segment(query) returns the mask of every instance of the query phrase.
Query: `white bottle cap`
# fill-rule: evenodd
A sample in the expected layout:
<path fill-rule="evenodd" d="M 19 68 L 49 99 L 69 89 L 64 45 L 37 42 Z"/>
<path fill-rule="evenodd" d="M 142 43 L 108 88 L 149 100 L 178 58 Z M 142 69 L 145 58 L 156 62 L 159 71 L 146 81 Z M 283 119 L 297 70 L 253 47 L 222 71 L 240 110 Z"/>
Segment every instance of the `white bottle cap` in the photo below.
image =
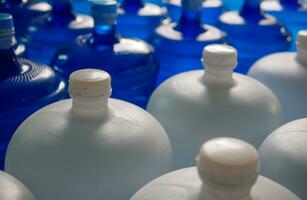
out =
<path fill-rule="evenodd" d="M 70 75 L 69 80 L 69 90 L 70 96 L 75 97 L 107 97 L 107 98 L 111 96 L 111 76 L 106 72 L 102 70 L 94 69 L 83 69 L 74 72 Z"/>
<path fill-rule="evenodd" d="M 208 45 L 203 49 L 202 64 L 208 68 L 215 68 L 215 70 L 227 68 L 226 69 L 232 68 L 230 69 L 233 69 L 236 67 L 237 63 L 237 58 L 238 54 L 236 49 L 230 46 L 221 44 L 211 44 L 213 45 Z"/>
<path fill-rule="evenodd" d="M 116 0 L 92 0 L 91 3 L 91 14 L 94 20 L 95 26 L 106 25 L 111 25 L 115 24 L 117 13 L 117 4 Z"/>
<path fill-rule="evenodd" d="M 307 30 L 302 30 L 298 32 L 297 43 L 298 48 L 302 47 L 303 48 L 307 48 Z"/>
<path fill-rule="evenodd" d="M 259 158 L 257 150 L 251 145 L 241 140 L 236 139 L 232 138 L 217 138 L 208 141 L 202 146 L 199 154 L 197 158 L 197 166 L 199 174 L 204 183 L 212 183 L 212 184 L 224 187 L 243 187 L 241 188 L 251 187 L 255 182 L 259 174 L 260 166 Z"/>

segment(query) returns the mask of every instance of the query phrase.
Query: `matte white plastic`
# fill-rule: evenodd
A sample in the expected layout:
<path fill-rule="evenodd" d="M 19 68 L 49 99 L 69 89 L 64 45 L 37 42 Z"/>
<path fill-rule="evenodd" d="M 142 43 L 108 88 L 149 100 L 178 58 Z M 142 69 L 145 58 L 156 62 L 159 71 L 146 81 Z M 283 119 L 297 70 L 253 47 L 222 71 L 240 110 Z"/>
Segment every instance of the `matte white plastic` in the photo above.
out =
<path fill-rule="evenodd" d="M 284 117 L 287 122 L 302 118 L 307 116 L 307 105 L 306 107 L 307 91 L 306 87 L 307 83 L 307 31 L 300 31 L 298 36 L 297 49 L 298 49 L 296 53 L 290 52 L 285 52 L 275 53 L 264 57 L 257 61 L 252 67 L 249 73 L 250 76 L 260 81 L 270 88 L 276 95 L 280 101 L 282 105 L 284 112 Z"/>
<path fill-rule="evenodd" d="M 163 128 L 151 115 L 140 108 L 129 103 L 110 98 L 104 95 L 110 92 L 109 84 L 110 78 L 107 73 L 99 70 L 82 70 L 72 74 L 70 91 L 74 91 L 72 99 L 60 101 L 45 107 L 32 115 L 18 128 L 9 145 L 6 157 L 5 169 L 25 183 L 39 200 L 64 200 L 107 199 L 126 200 L 143 185 L 156 177 L 167 172 L 171 169 L 171 147 L 167 136 Z M 101 95 L 92 95 L 95 87 L 101 84 Z"/>
<path fill-rule="evenodd" d="M 296 120 L 286 124 L 279 128 L 270 135 L 264 142 L 259 149 L 260 156 L 263 164 L 262 170 L 262 174 L 285 186 L 296 194 L 302 199 L 307 199 L 306 183 L 307 177 L 307 117 L 302 119 Z"/>
<path fill-rule="evenodd" d="M 31 192 L 19 181 L 15 178 L 8 174 L 2 171 L 0 171 L 0 199 L 3 200 L 35 200 L 35 199 Z"/>
<path fill-rule="evenodd" d="M 197 158 L 197 167 L 192 167 L 179 170 L 160 177 L 151 182 L 138 191 L 130 200 L 298 200 L 299 198 L 282 186 L 262 176 L 258 176 L 259 172 L 259 160 L 257 151 L 252 146 L 245 142 L 234 138 L 218 138 L 210 140 L 201 148 L 200 153 Z"/>
<path fill-rule="evenodd" d="M 219 61 L 222 65 L 212 65 L 206 64 L 206 70 L 199 70 L 182 73 L 171 78 L 160 85 L 154 92 L 150 99 L 148 106 L 148 111 L 155 116 L 166 130 L 172 143 L 175 164 L 175 168 L 180 168 L 194 165 L 193 157 L 197 154 L 199 146 L 209 139 L 217 137 L 232 137 L 244 139 L 257 147 L 259 147 L 268 134 L 281 125 L 281 107 L 276 97 L 269 89 L 259 82 L 247 76 L 231 72 L 235 65 L 233 57 L 236 56 L 236 52 L 233 48 L 223 45 L 213 45 L 215 51 L 211 51 L 211 54 L 216 53 Z M 207 53 L 204 53 L 204 63 L 211 59 L 206 57 Z M 229 50 L 229 57 L 222 57 Z M 211 48 L 211 45 L 205 48 L 204 52 Z"/>

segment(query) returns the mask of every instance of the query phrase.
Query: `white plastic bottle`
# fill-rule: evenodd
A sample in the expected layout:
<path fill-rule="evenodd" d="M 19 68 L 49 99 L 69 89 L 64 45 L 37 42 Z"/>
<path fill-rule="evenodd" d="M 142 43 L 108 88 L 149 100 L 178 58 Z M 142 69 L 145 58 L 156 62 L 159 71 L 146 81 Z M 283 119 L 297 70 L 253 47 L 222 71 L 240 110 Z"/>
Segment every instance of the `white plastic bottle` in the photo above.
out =
<path fill-rule="evenodd" d="M 255 63 L 250 70 L 249 75 L 260 81 L 270 88 L 276 95 L 280 101 L 284 110 L 285 118 L 286 121 L 290 121 L 307 116 L 307 108 L 306 104 L 307 96 L 307 91 L 306 87 L 307 83 L 307 30 L 303 30 L 298 33 L 297 46 L 297 52 L 284 52 L 276 53 L 266 56 Z"/>
<path fill-rule="evenodd" d="M 285 188 L 269 179 L 259 175 L 259 171 L 260 163 L 256 149 L 246 142 L 237 139 L 229 138 L 218 138 L 207 141 L 202 147 L 197 158 L 197 167 L 192 167 L 178 170 L 160 177 L 151 182 L 138 191 L 130 200 L 298 200 L 300 199 Z"/>
<path fill-rule="evenodd" d="M 71 73 L 69 81 L 69 91 L 72 99 L 60 101 L 43 108 L 32 115 L 18 128 L 9 145 L 6 157 L 5 169 L 10 173 L 25 183 L 37 198 L 43 200 L 94 200 L 102 199 L 127 200 L 140 187 L 154 178 L 169 171 L 171 167 L 171 147 L 167 136 L 163 128 L 151 115 L 140 108 L 124 101 L 109 98 L 111 94 L 111 78 L 109 74 L 103 71 L 94 69 L 85 69 Z"/>
<path fill-rule="evenodd" d="M 286 124 L 279 128 L 270 135 L 266 139 L 259 149 L 259 152 L 262 163 L 262 174 L 283 185 L 292 191 L 304 200 L 307 199 L 306 183 L 307 179 L 307 118 L 301 118 L 303 119 L 296 120 Z"/>
<path fill-rule="evenodd" d="M 19 181 L 15 178 L 8 174 L 2 171 L 0 171 L 0 199 L 3 200 L 35 200 L 35 199 L 31 192 Z"/>
<path fill-rule="evenodd" d="M 206 70 L 199 70 L 182 73 L 171 78 L 166 81 L 156 89 L 150 99 L 147 110 L 155 116 L 166 130 L 170 138 L 172 144 L 175 164 L 175 168 L 180 168 L 194 165 L 193 157 L 197 154 L 199 146 L 209 139 L 217 137 L 232 137 L 244 139 L 258 148 L 268 134 L 281 125 L 281 107 L 276 97 L 269 89 L 259 82 L 247 76 L 232 72 L 237 63 L 237 51 L 232 47 L 224 45 L 207 45 L 203 51 L 203 60 Z"/>

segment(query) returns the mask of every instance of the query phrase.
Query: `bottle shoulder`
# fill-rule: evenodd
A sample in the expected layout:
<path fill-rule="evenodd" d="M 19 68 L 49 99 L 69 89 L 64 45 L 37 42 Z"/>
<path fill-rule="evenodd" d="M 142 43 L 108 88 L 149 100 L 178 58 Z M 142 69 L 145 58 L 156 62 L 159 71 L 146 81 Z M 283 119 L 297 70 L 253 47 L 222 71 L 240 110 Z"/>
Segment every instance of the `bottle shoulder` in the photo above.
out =
<path fill-rule="evenodd" d="M 235 82 L 234 86 L 230 88 L 217 87 L 211 86 L 206 86 L 203 79 L 204 75 L 204 70 L 196 70 L 194 71 L 182 73 L 169 79 L 160 85 L 154 92 L 149 103 L 154 105 L 159 107 L 159 105 L 155 105 L 158 101 L 176 102 L 176 104 L 171 104 L 171 107 L 176 106 L 184 108 L 185 106 L 194 105 L 200 108 L 209 110 L 215 108 L 226 105 L 230 108 L 236 109 L 239 107 L 243 110 L 249 111 L 252 109 L 258 108 L 263 111 L 267 109 L 270 110 L 274 108 L 280 110 L 279 102 L 276 97 L 268 88 L 258 81 L 254 79 L 244 75 L 233 73 L 233 77 Z"/>
<path fill-rule="evenodd" d="M 307 67 L 299 63 L 296 59 L 296 53 L 292 52 L 279 52 L 281 53 L 276 53 L 268 55 L 258 60 L 251 68 L 248 74 L 253 77 L 265 83 L 275 81 L 284 81 L 284 84 L 288 84 L 292 82 L 307 82 Z"/>
<path fill-rule="evenodd" d="M 158 5 L 150 3 L 145 3 L 143 7 L 136 12 L 127 12 L 121 8 L 119 8 L 119 17 L 123 16 L 137 18 L 145 18 L 150 17 L 148 18 L 155 17 L 163 17 L 166 13 L 166 8 L 158 6 Z"/>
<path fill-rule="evenodd" d="M 46 14 L 37 18 L 32 21 L 28 28 L 26 38 L 28 43 L 31 43 L 32 40 L 40 40 L 48 42 L 48 41 L 52 42 L 53 40 L 56 41 L 60 42 L 65 41 L 68 39 L 73 40 L 76 36 L 89 32 L 92 28 L 94 23 L 92 18 L 86 15 L 76 14 L 76 19 L 68 23 L 59 25 L 52 24 L 49 22 L 50 16 L 50 14 Z"/>
<path fill-rule="evenodd" d="M 54 103 L 43 108 L 30 116 L 18 129 L 13 139 L 26 141 L 28 137 L 33 137 L 33 144 L 39 143 L 43 140 L 56 140 L 61 141 L 68 139 L 75 142 L 82 141 L 85 143 L 90 143 L 107 146 L 112 143 L 114 145 L 125 145 L 129 146 L 140 145 L 148 144 L 154 141 L 156 141 L 155 145 L 160 146 L 160 145 L 165 146 L 168 142 L 167 136 L 161 125 L 148 113 L 142 109 L 132 104 L 116 99 L 109 99 L 108 108 L 108 113 L 102 116 L 81 116 L 77 115 L 71 110 L 72 104 L 71 98 Z M 43 132 L 47 134 L 36 134 L 39 132 Z M 35 126 L 35 131 L 32 130 Z"/>
<path fill-rule="evenodd" d="M 57 74 L 48 66 L 35 63 L 26 59 L 18 58 L 21 70 L 21 72 L 15 75 L 9 77 L 0 81 L 0 91 L 6 98 L 1 99 L 1 107 L 5 108 L 36 103 L 53 98 L 60 98 L 64 94 L 65 86 L 64 82 L 61 77 Z"/>
<path fill-rule="evenodd" d="M 31 193 L 22 183 L 15 178 L 8 174 L 4 172 L 0 171 L 0 198 L 3 199 L 16 199 L 31 200 L 35 200 L 34 196 Z"/>
<path fill-rule="evenodd" d="M 199 199 L 201 187 L 202 183 L 198 175 L 196 167 L 192 167 L 175 171 L 160 177 L 154 180 L 146 185 L 137 192 L 131 199 L 134 200 L 140 200 L 145 198 L 149 200 L 159 199 L 162 200 L 195 200 Z M 267 200 L 271 199 L 290 200 L 298 200 L 300 199 L 286 189 L 280 185 L 262 176 L 259 176 L 256 183 L 253 187 L 251 192 L 252 200 Z"/>

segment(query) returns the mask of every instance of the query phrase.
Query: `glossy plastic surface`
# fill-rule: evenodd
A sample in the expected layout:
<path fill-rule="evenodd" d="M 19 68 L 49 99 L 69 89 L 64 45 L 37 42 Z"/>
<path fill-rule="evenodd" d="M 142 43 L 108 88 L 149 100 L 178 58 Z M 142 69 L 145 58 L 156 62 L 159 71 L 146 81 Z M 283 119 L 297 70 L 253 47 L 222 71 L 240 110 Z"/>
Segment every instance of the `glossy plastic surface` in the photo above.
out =
<path fill-rule="evenodd" d="M 147 41 L 151 41 L 155 28 L 159 25 L 161 20 L 163 19 L 166 14 L 166 9 L 158 6 L 158 5 L 150 3 L 145 3 L 141 0 L 123 0 L 119 9 L 119 13 L 117 21 L 117 27 L 118 33 L 126 37 L 139 38 Z"/>
<path fill-rule="evenodd" d="M 307 118 L 303 118 L 286 124 L 279 128 L 270 135 L 263 143 L 259 149 L 260 156 L 263 164 L 262 171 L 261 169 L 262 174 L 283 185 L 298 195 L 302 199 L 307 199 L 306 183 L 307 171 L 306 173 L 307 163 Z"/>
<path fill-rule="evenodd" d="M 260 58 L 268 54 L 281 51 L 287 51 L 290 46 L 290 37 L 286 29 L 278 23 L 274 17 L 261 14 L 259 0 L 246 0 L 240 12 L 234 11 L 225 12 L 224 14 L 220 16 L 219 23 L 219 27 L 227 33 L 227 43 L 237 48 L 239 53 L 239 64 L 236 70 L 238 72 L 246 74 L 251 66 L 255 62 Z"/>
<path fill-rule="evenodd" d="M 194 163 L 194 156 L 197 152 L 198 148 L 203 142 L 215 137 L 233 137 L 243 139 L 258 147 L 266 137 L 270 133 L 281 124 L 281 107 L 279 102 L 275 95 L 265 86 L 259 82 L 247 76 L 236 73 L 232 73 L 232 69 L 224 70 L 225 63 L 221 65 L 215 64 L 211 66 L 207 63 L 207 70 L 199 70 L 191 71 L 179 74 L 167 80 L 163 83 L 155 90 L 150 99 L 147 108 L 149 112 L 155 116 L 166 130 L 170 138 L 174 152 L 175 169 L 190 166 Z M 214 62 L 226 62 L 229 58 L 217 56 Z M 220 52 L 218 49 L 211 52 Z M 203 58 L 205 62 L 209 58 Z"/>
<path fill-rule="evenodd" d="M 1 98 L 0 103 L 0 142 L 0 169 L 3 169 L 4 156 L 8 144 L 12 136 L 16 129 L 27 117 L 40 108 L 61 98 L 64 97 L 65 85 L 62 79 L 49 67 L 44 65 L 40 65 L 24 59 L 15 57 L 13 49 L 6 51 L 0 51 L 1 70 L 0 83 L 0 91 L 4 98 Z"/>
<path fill-rule="evenodd" d="M 216 25 L 218 18 L 222 13 L 224 9 L 222 2 L 223 1 L 217 0 L 205 0 L 202 6 L 201 13 L 201 22 L 204 24 Z M 180 14 L 182 9 L 181 6 L 181 0 L 168 0 L 166 4 L 168 11 L 168 15 L 170 16 L 173 21 L 178 22 L 180 18 Z"/>
<path fill-rule="evenodd" d="M 271 89 L 276 95 L 280 101 L 284 110 L 284 114 L 286 121 L 290 121 L 307 116 L 307 109 L 306 104 L 307 92 L 306 88 L 307 80 L 307 64 L 302 64 L 297 61 L 296 57 L 296 53 L 288 52 L 282 52 L 269 55 L 261 59 L 254 64 L 248 74 L 263 83 Z"/>
<path fill-rule="evenodd" d="M 5 0 L 0 2 L 0 12 L 3 12 L 8 13 L 13 15 L 14 19 L 14 23 L 16 31 L 16 36 L 18 39 L 22 36 L 24 36 L 26 32 L 31 21 L 35 18 L 46 14 L 51 8 L 49 4 L 45 2 L 39 2 L 31 0 L 27 1 L 17 0 Z"/>
<path fill-rule="evenodd" d="M 51 200 L 62 200 L 73 199 L 77 200 L 92 199 L 129 199 L 137 189 L 151 180 L 171 170 L 171 147 L 167 136 L 161 125 L 148 113 L 142 109 L 129 103 L 109 98 L 111 92 L 110 83 L 110 77 L 107 73 L 90 69 L 75 73 L 71 76 L 69 89 L 72 99 L 60 101 L 45 107 L 29 117 L 18 129 L 11 141 L 7 152 L 5 169 L 17 177 L 27 185 L 38 199 Z"/>
<path fill-rule="evenodd" d="M 153 48 L 147 43 L 141 40 L 130 39 L 118 36 L 115 29 L 115 21 L 106 23 L 101 19 L 98 16 L 95 21 L 96 25 L 91 34 L 82 35 L 74 42 L 60 49 L 51 65 L 67 79 L 70 73 L 76 70 L 84 68 L 93 68 L 102 69 L 111 74 L 113 87 L 114 88 L 113 97 L 128 101 L 142 107 L 146 106 L 149 96 L 154 88 L 156 75 L 158 68 L 158 64 L 154 54 Z M 104 16 L 111 16 L 115 20 L 114 14 L 110 13 Z M 102 20 L 102 25 L 97 25 L 101 22 Z"/>
<path fill-rule="evenodd" d="M 296 36 L 299 30 L 307 28 L 307 1 L 305 1 L 305 6 L 304 4 L 304 0 L 299 1 L 295 0 L 281 0 L 280 2 L 276 1 L 264 1 L 261 5 L 261 9 L 265 12 L 270 14 L 274 16 L 287 27 L 291 34 L 293 39 L 292 40 L 291 50 L 295 50 L 296 48 L 295 41 L 296 43 Z"/>
<path fill-rule="evenodd" d="M 156 30 L 152 45 L 155 47 L 156 53 L 160 62 L 160 68 L 157 79 L 157 86 L 159 84 L 168 78 L 174 75 L 185 71 L 203 68 L 200 60 L 203 47 L 209 44 L 216 43 L 224 43 L 224 33 L 212 26 L 208 25 L 202 25 L 201 20 L 201 1 L 195 10 L 187 7 L 183 6 L 180 19 L 178 23 L 171 21 L 168 19 L 163 22 Z M 185 0 L 184 2 L 188 5 L 191 0 Z"/>
<path fill-rule="evenodd" d="M 93 26 L 93 21 L 90 16 L 76 14 L 72 13 L 71 3 L 62 3 L 58 0 L 54 1 L 52 11 L 46 15 L 37 18 L 32 21 L 28 29 L 26 37 L 27 52 L 26 53 L 27 57 L 35 61 L 46 64 L 50 64 L 50 62 L 54 55 L 57 51 L 60 46 L 73 42 L 77 36 L 84 33 L 88 33 Z"/>
<path fill-rule="evenodd" d="M 3 200 L 35 200 L 34 196 L 31 193 L 22 183 L 15 178 L 8 174 L 2 171 L 0 171 L 0 199 Z"/>
<path fill-rule="evenodd" d="M 203 145 L 197 158 L 197 167 L 186 168 L 169 173 L 156 179 L 149 183 L 137 192 L 131 199 L 132 200 L 195 200 L 271 200 L 275 199 L 284 200 L 299 200 L 299 198 L 282 186 L 274 182 L 269 179 L 259 175 L 259 161 L 257 151 L 250 145 L 240 140 L 229 138 L 219 138 L 210 140 Z"/>

